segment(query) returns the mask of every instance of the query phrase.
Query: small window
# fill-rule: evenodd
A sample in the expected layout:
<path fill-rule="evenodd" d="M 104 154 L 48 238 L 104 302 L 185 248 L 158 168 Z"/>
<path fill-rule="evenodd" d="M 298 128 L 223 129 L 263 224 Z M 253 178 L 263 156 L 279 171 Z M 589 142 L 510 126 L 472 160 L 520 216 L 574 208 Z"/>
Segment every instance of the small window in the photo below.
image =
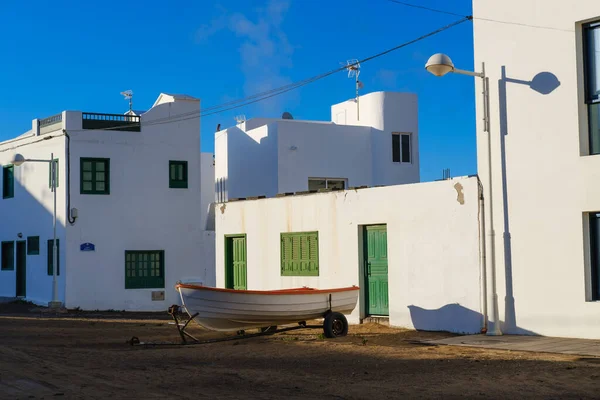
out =
<path fill-rule="evenodd" d="M 588 110 L 590 149 L 590 154 L 600 154 L 600 21 L 594 22 L 583 26 L 584 60 L 585 92 L 585 100 Z"/>
<path fill-rule="evenodd" d="M 53 261 L 54 263 L 53 254 L 53 240 L 51 239 L 47 241 L 47 256 L 48 254 L 47 263 L 47 275 L 53 276 Z M 60 241 L 58 238 L 56 242 L 57 250 L 57 268 L 56 275 L 60 275 Z"/>
<path fill-rule="evenodd" d="M 103 194 L 108 195 L 110 192 L 110 159 L 106 158 L 80 158 L 80 194 Z"/>
<path fill-rule="evenodd" d="M 1 242 L 1 270 L 14 270 L 14 242 L 11 241 Z"/>
<path fill-rule="evenodd" d="M 56 171 L 56 187 L 59 187 L 59 160 L 57 159 L 55 159 Z M 49 188 L 52 188 L 52 166 L 50 162 L 49 165 Z"/>
<path fill-rule="evenodd" d="M 596 301 L 600 300 L 600 213 L 590 213 L 589 216 L 590 228 L 589 235 L 590 239 L 591 277 L 591 300 Z"/>
<path fill-rule="evenodd" d="M 299 233 L 281 233 L 281 276 L 319 276 L 319 260 L 318 237 L 318 232 L 303 232 Z"/>
<path fill-rule="evenodd" d="M 8 165 L 3 167 L 2 186 L 3 184 L 3 198 L 5 199 L 14 197 L 14 165 Z"/>
<path fill-rule="evenodd" d="M 169 188 L 188 188 L 188 168 L 187 161 L 169 161 Z"/>
<path fill-rule="evenodd" d="M 411 147 L 411 134 L 407 133 L 392 133 L 392 156 L 393 162 L 404 163 L 411 163 L 412 154 Z"/>
<path fill-rule="evenodd" d="M 154 251 L 125 251 L 125 289 L 152 288 L 165 288 L 164 267 L 164 251 L 160 250 Z"/>
<path fill-rule="evenodd" d="M 347 183 L 346 185 L 347 180 L 338 178 L 309 178 L 308 185 L 310 190 L 328 189 L 337 190 L 342 190 L 346 189 Z"/>
<path fill-rule="evenodd" d="M 27 254 L 30 255 L 39 255 L 40 247 L 39 240 L 39 236 L 31 236 L 27 237 Z"/>

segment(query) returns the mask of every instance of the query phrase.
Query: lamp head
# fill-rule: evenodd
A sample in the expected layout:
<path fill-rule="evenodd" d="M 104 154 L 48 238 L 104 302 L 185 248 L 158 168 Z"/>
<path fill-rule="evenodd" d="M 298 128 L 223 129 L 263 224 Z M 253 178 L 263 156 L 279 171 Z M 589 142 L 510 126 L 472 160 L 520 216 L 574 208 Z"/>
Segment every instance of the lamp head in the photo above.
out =
<path fill-rule="evenodd" d="M 427 62 L 425 68 L 431 73 L 436 76 L 443 76 L 449 72 L 453 71 L 455 67 L 451 59 L 446 55 L 442 53 L 438 53 L 431 56 Z"/>
<path fill-rule="evenodd" d="M 24 157 L 20 154 L 16 154 L 13 159 L 12 162 L 15 166 L 19 166 L 23 164 L 26 161 Z"/>

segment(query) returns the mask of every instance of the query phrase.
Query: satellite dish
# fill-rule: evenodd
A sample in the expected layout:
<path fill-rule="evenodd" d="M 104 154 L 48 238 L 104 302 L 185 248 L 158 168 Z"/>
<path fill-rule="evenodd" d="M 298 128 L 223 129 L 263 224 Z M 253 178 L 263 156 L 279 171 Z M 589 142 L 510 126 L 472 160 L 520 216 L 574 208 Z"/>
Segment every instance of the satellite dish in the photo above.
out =
<path fill-rule="evenodd" d="M 286 119 L 293 120 L 293 118 L 292 114 L 286 111 L 282 115 L 282 119 Z"/>

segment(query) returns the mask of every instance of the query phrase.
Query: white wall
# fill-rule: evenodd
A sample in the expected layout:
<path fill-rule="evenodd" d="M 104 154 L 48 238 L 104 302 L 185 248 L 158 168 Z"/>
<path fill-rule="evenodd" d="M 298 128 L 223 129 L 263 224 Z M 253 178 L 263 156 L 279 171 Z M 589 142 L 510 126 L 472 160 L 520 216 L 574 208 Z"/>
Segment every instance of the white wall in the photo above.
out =
<path fill-rule="evenodd" d="M 339 103 L 331 107 L 332 120 L 338 124 L 366 126 L 372 127 L 371 147 L 372 157 L 372 185 L 390 185 L 402 183 L 415 183 L 420 181 L 419 160 L 418 103 L 417 95 L 412 93 L 388 92 L 372 92 L 359 97 L 359 110 L 354 100 Z M 411 164 L 394 163 L 392 156 L 392 133 L 411 133 Z M 337 122 L 338 117 L 342 119 Z"/>
<path fill-rule="evenodd" d="M 600 303 L 586 301 L 586 290 L 590 284 L 586 276 L 590 268 L 586 249 L 587 237 L 584 213 L 600 210 L 600 156 L 587 156 L 587 123 L 583 101 L 581 33 L 580 22 L 593 18 L 600 21 L 600 2 L 593 0 L 578 0 L 576 7 L 568 2 L 553 2 L 506 0 L 501 2 L 473 1 L 475 68 L 480 69 L 481 62 L 485 62 L 490 81 L 490 89 L 493 191 L 498 277 L 498 290 L 501 327 L 504 333 L 530 333 L 571 337 L 600 338 Z M 482 130 L 481 81 L 476 79 L 478 168 L 489 199 L 487 135 Z M 506 185 L 502 185 L 501 137 L 505 139 L 505 159 Z M 487 18 L 549 28 L 545 29 L 511 24 L 490 23 L 476 18 Z M 504 188 L 508 201 L 502 200 Z"/>
<path fill-rule="evenodd" d="M 214 213 L 215 191 L 215 165 L 213 153 L 203 152 L 200 155 L 201 168 L 200 189 L 201 200 L 200 205 L 202 214 L 200 223 L 201 229 L 205 230 L 214 231 Z"/>
<path fill-rule="evenodd" d="M 40 255 L 26 255 L 26 294 L 28 300 L 41 304 L 46 304 L 52 299 L 52 276 L 47 274 L 47 241 L 53 237 L 53 194 L 49 187 L 49 163 L 27 162 L 18 167 L 14 166 L 14 198 L 0 199 L 0 241 L 15 241 L 15 270 L 0 270 L 0 297 L 15 297 L 16 285 L 16 240 L 26 240 L 28 236 L 40 236 Z M 58 278 L 58 299 L 64 302 L 65 264 L 65 190 L 66 186 L 65 165 L 65 138 L 60 130 L 38 136 L 34 136 L 3 142 L 0 146 L 0 165 L 10 165 L 15 154 L 20 153 L 26 158 L 49 160 L 52 152 L 59 161 L 59 187 L 57 191 L 57 235 L 60 245 L 60 274 Z M 3 188 L 0 183 L 0 195 Z M 20 232 L 23 238 L 17 237 Z"/>
<path fill-rule="evenodd" d="M 388 239 L 390 323 L 395 326 L 432 330 L 447 330 L 472 333 L 479 332 L 483 322 L 480 308 L 479 261 L 478 186 L 477 178 L 463 178 L 438 182 L 404 185 L 269 199 L 223 203 L 217 206 L 216 221 L 216 273 L 218 287 L 224 287 L 224 235 L 246 233 L 247 240 L 248 289 L 274 289 L 304 286 L 327 288 L 362 285 L 362 226 L 387 223 Z M 280 277 L 280 233 L 318 230 L 320 277 Z M 354 310 L 348 321 L 356 324 L 365 315 L 361 292 L 361 305 Z"/>
<path fill-rule="evenodd" d="M 282 121 L 277 122 L 278 146 L 278 193 L 302 191 L 308 190 L 308 178 L 347 178 L 349 187 L 368 185 L 372 185 L 372 157 L 370 137 L 371 129 L 367 127 L 357 126 L 342 126 L 333 124 L 304 122 L 300 121 Z M 291 151 L 292 146 L 297 149 Z"/>
<path fill-rule="evenodd" d="M 90 309 L 165 310 L 171 305 L 180 301 L 174 286 L 178 280 L 186 278 L 205 280 L 207 272 L 212 269 L 214 255 L 202 253 L 210 249 L 215 237 L 203 231 L 200 184 L 201 180 L 199 119 L 189 119 L 168 124 L 143 125 L 151 120 L 191 112 L 199 108 L 199 101 L 176 101 L 155 106 L 142 116 L 142 132 L 104 131 L 78 130 L 76 125 L 70 129 L 72 148 L 72 206 L 79 209 L 79 217 L 74 225 L 68 227 L 67 239 L 69 244 L 66 306 Z M 151 292 L 159 289 L 125 289 L 125 268 L 124 259 L 126 250 L 165 250 L 165 301 L 151 301 Z M 110 195 L 80 195 L 80 157 L 110 157 Z M 169 189 L 169 160 L 188 160 L 188 189 Z M 81 252 L 78 245 L 88 241 L 96 245 L 96 252 Z M 71 112 L 72 121 L 80 121 L 75 112 Z"/>

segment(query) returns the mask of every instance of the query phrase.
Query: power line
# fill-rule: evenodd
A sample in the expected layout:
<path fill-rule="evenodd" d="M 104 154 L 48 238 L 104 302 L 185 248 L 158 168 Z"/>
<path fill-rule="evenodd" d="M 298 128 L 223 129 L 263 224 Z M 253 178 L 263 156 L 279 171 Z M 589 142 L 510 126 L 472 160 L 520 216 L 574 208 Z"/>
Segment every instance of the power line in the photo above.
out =
<path fill-rule="evenodd" d="M 497 20 L 489 18 L 475 17 L 473 15 L 472 19 L 482 21 L 519 26 L 526 27 L 541 29 L 553 30 L 567 32 L 574 32 L 574 30 L 564 29 L 552 27 L 535 25 L 528 24 L 516 22 L 508 21 Z M 405 6 L 419 9 L 423 9 L 428 11 L 450 15 L 457 16 L 464 16 L 464 15 L 452 12 L 429 7 L 418 5 L 413 4 L 402 1 L 396 0 L 384 0 L 389 2 Z"/>

